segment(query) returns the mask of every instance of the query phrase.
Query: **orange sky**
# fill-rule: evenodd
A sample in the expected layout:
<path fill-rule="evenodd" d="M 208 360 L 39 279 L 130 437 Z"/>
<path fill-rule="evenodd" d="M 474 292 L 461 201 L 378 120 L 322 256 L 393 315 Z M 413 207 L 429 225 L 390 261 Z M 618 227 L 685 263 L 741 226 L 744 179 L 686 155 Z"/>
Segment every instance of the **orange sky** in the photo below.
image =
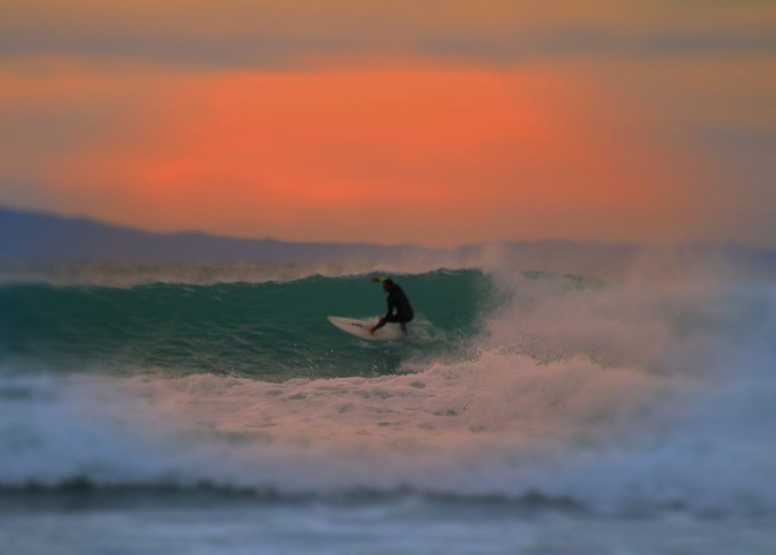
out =
<path fill-rule="evenodd" d="M 0 57 L 0 203 L 80 215 L 157 231 L 197 229 L 227 235 L 306 241 L 358 241 L 452 246 L 486 240 L 562 238 L 584 240 L 653 242 L 700 240 L 776 245 L 776 194 L 771 186 L 774 164 L 758 152 L 776 143 L 776 119 L 766 99 L 775 91 L 766 71 L 775 58 L 768 44 L 724 42 L 722 53 L 703 24 L 681 25 L 681 17 L 664 28 L 684 30 L 702 52 L 661 54 L 650 34 L 650 18 L 634 18 L 643 9 L 629 3 L 630 16 L 610 5 L 568 12 L 560 21 L 538 8 L 514 12 L 512 4 L 495 2 L 481 12 L 454 2 L 442 23 L 408 4 L 409 21 L 398 39 L 368 32 L 374 12 L 342 1 L 335 12 L 315 16 L 338 22 L 339 36 L 299 14 L 317 15 L 312 4 L 299 2 L 293 13 L 266 4 L 235 3 L 209 26 L 212 4 L 193 4 L 184 21 L 174 19 L 175 5 L 158 12 L 147 30 L 138 23 L 145 7 L 103 13 L 87 2 L 76 2 L 83 14 L 58 28 L 24 4 L 16 5 L 18 25 L 29 28 L 28 36 L 15 30 L 8 40 L 10 53 Z M 574 21 L 604 26 L 608 38 L 644 34 L 643 41 L 626 40 L 634 51 L 624 56 L 613 45 L 565 31 Z M 750 16 L 728 12 L 731 29 L 759 40 Z M 535 38 L 563 35 L 552 44 L 538 39 L 531 48 L 509 42 L 516 28 Z M 280 24 L 293 14 L 303 32 Z M 395 12 L 385 25 L 400 26 Z M 637 51 L 653 42 L 658 51 Z M 269 61 L 263 51 L 282 53 Z M 271 36 L 252 37 L 253 28 Z"/>

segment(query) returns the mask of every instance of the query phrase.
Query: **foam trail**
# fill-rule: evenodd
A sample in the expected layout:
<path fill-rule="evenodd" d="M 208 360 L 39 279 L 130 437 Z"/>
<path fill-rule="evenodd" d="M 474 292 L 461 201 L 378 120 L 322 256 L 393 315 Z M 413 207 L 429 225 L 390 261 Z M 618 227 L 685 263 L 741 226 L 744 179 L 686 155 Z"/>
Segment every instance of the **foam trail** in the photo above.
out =
<path fill-rule="evenodd" d="M 493 274 L 502 305 L 483 316 L 482 333 L 469 338 L 465 349 L 401 363 L 405 373 L 379 376 L 271 381 L 201 373 L 182 377 L 75 375 L 37 380 L 6 377 L 0 409 L 1 485 L 20 488 L 31 481 L 53 486 L 80 477 L 99 485 L 194 485 L 200 481 L 291 494 L 338 495 L 359 490 L 390 492 L 410 490 L 453 496 L 486 495 L 520 499 L 535 493 L 552 498 L 570 498 L 590 508 L 615 511 L 680 506 L 699 511 L 746 512 L 776 510 L 776 445 L 776 411 L 773 407 L 776 318 L 776 295 L 770 285 L 677 283 L 673 287 L 623 283 L 609 285 L 557 276 Z"/>

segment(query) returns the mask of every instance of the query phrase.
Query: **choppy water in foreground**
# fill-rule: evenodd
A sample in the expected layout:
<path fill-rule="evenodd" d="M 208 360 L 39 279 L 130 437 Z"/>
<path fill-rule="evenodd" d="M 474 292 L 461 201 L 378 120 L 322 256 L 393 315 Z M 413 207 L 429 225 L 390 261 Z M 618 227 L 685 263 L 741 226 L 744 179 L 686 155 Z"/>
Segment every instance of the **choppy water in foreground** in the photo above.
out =
<path fill-rule="evenodd" d="M 227 283 L 186 278 L 186 268 L 178 266 L 175 280 L 147 278 L 135 285 L 101 279 L 68 285 L 16 279 L 0 285 L 0 553 L 63 553 L 776 553 L 776 375 L 776 287 L 768 282 L 675 280 L 657 283 L 640 279 L 605 281 L 577 276 L 509 270 L 439 270 L 395 275 L 413 302 L 417 316 L 408 339 L 392 343 L 366 342 L 340 332 L 326 321 L 326 315 L 369 317 L 384 311 L 383 292 L 363 274 L 277 276 L 267 269 L 258 279 Z"/>

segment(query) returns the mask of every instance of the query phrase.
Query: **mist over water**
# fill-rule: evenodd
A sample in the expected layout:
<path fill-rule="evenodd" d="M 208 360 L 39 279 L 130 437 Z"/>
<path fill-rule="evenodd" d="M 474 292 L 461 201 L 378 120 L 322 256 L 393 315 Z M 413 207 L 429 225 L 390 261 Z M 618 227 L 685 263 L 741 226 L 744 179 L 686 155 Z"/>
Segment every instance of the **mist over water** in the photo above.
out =
<path fill-rule="evenodd" d="M 325 315 L 368 317 L 384 311 L 383 293 L 363 275 L 311 276 L 291 280 L 209 284 L 155 283 L 126 287 L 9 283 L 0 288 L 2 328 L 0 390 L 0 485 L 7 491 L 26 491 L 33 485 L 60 489 L 78 483 L 98 488 L 210 488 L 287 496 L 416 495 L 460 499 L 546 500 L 611 514 L 682 509 L 695 514 L 750 515 L 776 510 L 774 375 L 776 364 L 776 289 L 766 281 L 714 279 L 608 280 L 493 266 L 478 270 L 440 270 L 396 275 L 418 313 L 409 340 L 393 343 L 363 342 L 328 325 Z"/>

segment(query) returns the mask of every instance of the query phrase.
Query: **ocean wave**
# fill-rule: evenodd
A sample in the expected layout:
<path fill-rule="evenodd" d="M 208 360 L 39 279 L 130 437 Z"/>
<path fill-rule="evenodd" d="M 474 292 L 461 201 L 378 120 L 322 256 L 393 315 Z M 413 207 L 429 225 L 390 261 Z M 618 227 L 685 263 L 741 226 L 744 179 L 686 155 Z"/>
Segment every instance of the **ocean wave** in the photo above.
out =
<path fill-rule="evenodd" d="M 427 257 L 373 260 L 344 259 L 303 263 L 236 262 L 232 263 L 148 263 L 126 262 L 5 262 L 0 265 L 0 285 L 34 283 L 65 287 L 88 286 L 127 288 L 146 285 L 161 284 L 206 286 L 220 284 L 260 284 L 270 282 L 290 282 L 317 276 L 329 278 L 352 277 L 375 273 L 388 273 L 404 275 L 426 273 L 445 270 L 477 269 L 480 261 L 467 257 L 433 256 Z"/>
<path fill-rule="evenodd" d="M 332 258 L 307 262 L 273 262 L 249 260 L 223 263 L 114 261 L 50 261 L 0 260 L 0 284 L 39 283 L 61 287 L 78 286 L 127 287 L 160 283 L 198 285 L 212 285 L 222 283 L 256 283 L 293 281 L 315 276 L 338 278 L 381 272 L 405 275 L 423 274 L 443 270 L 511 271 L 516 272 L 531 271 L 578 275 L 608 281 L 626 280 L 631 281 L 723 280 L 775 281 L 776 277 L 776 252 L 723 245 L 640 245 L 543 241 L 534 243 L 489 243 L 451 249 L 406 248 L 368 256 L 353 254 Z"/>
<path fill-rule="evenodd" d="M 323 326 L 325 354 L 340 369 L 329 374 L 269 376 L 221 372 L 137 372 L 137 353 L 110 360 L 124 371 L 107 371 L 93 358 L 90 372 L 60 373 L 54 356 L 31 375 L 25 358 L 6 359 L 0 379 L 0 482 L 7 492 L 54 491 L 80 486 L 99 490 L 213 487 L 219 491 L 273 492 L 281 497 L 308 496 L 327 499 L 367 492 L 374 496 L 402 494 L 462 498 L 566 500 L 597 511 L 681 507 L 694 512 L 776 512 L 776 473 L 774 469 L 776 422 L 773 336 L 776 332 L 776 291 L 766 283 L 608 283 L 554 274 L 463 271 L 407 276 L 402 280 L 414 298 L 435 298 L 438 304 L 422 309 L 431 326 L 448 324 L 440 344 L 421 345 L 419 353 L 406 346 L 370 347 L 354 341 L 338 360 L 333 346 L 351 339 Z M 192 286 L 155 285 L 123 290 L 106 288 L 54 289 L 29 285 L 27 304 L 44 301 L 46 292 L 77 299 L 72 306 L 83 307 L 94 295 L 97 307 L 120 306 L 125 311 L 151 296 L 163 306 L 188 310 L 211 301 L 244 310 L 251 298 L 286 307 L 290 299 L 304 307 L 322 296 L 363 308 L 364 298 L 377 294 L 367 279 L 318 277 L 287 284 Z M 229 318 L 217 319 L 212 315 L 214 338 L 230 335 Z M 266 309 L 260 313 L 281 330 L 289 323 Z M 390 369 L 369 370 L 380 357 L 393 361 Z M 118 325 L 114 319 L 98 319 L 106 329 Z M 39 334 L 29 343 L 43 351 Z"/>
<path fill-rule="evenodd" d="M 393 345 L 374 345 L 346 336 L 329 324 L 327 316 L 373 317 L 385 312 L 385 294 L 364 275 L 334 278 L 315 276 L 289 282 L 237 283 L 202 286 L 158 283 L 130 288 L 83 286 L 61 288 L 43 284 L 15 284 L 0 288 L 0 355 L 42 362 L 61 371 L 133 372 L 174 375 L 201 373 L 250 376 L 269 380 L 360 374 L 377 375 L 396 372 L 407 358 L 427 358 L 452 349 L 477 333 L 477 321 L 487 309 L 492 289 L 486 276 L 476 271 L 438 271 L 425 274 L 398 276 L 418 312 L 410 341 Z"/>
<path fill-rule="evenodd" d="M 294 380 L 277 384 L 245 379 L 202 375 L 175 379 L 74 377 L 47 381 L 44 387 L 0 402 L 0 444 L 5 455 L 0 464 L 0 485 L 8 491 L 59 490 L 81 486 L 100 489 L 212 488 L 285 498 L 308 497 L 328 499 L 363 494 L 386 496 L 404 494 L 470 499 L 487 498 L 520 501 L 528 499 L 565 500 L 600 511 L 645 510 L 675 507 L 704 512 L 767 512 L 776 510 L 772 437 L 775 423 L 772 409 L 773 381 L 765 367 L 749 374 L 748 382 L 737 386 L 715 368 L 691 375 L 655 375 L 632 368 L 605 368 L 581 359 L 542 365 L 519 355 L 487 353 L 469 362 L 437 364 L 420 373 L 376 378 L 343 378 L 324 380 Z"/>

